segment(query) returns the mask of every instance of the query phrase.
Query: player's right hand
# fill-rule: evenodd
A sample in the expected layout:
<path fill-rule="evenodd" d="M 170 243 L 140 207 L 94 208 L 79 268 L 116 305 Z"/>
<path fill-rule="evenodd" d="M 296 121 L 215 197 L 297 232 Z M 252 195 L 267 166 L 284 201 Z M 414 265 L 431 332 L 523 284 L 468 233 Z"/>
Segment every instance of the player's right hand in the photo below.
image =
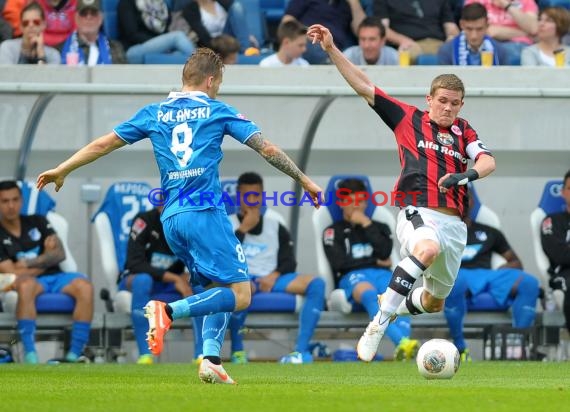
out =
<path fill-rule="evenodd" d="M 43 189 L 47 185 L 50 183 L 54 183 L 56 192 L 58 192 L 64 183 L 65 177 L 56 169 L 51 169 L 44 172 L 39 175 L 37 181 L 36 185 L 39 190 Z"/>
<path fill-rule="evenodd" d="M 330 48 L 334 45 L 333 37 L 329 29 L 322 25 L 318 24 L 314 24 L 309 27 L 307 31 L 307 35 L 312 44 L 320 43 L 321 47 L 325 51 Z"/>
<path fill-rule="evenodd" d="M 302 183 L 303 189 L 304 187 L 305 192 L 309 193 L 313 202 L 314 207 L 319 210 L 322 199 L 323 189 L 308 178 Z"/>

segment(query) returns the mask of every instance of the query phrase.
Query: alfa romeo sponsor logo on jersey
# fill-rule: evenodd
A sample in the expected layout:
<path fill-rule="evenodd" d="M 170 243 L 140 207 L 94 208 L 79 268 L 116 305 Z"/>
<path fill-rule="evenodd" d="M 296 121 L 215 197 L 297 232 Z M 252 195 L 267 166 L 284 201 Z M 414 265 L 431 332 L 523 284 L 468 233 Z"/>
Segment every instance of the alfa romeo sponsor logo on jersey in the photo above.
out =
<path fill-rule="evenodd" d="M 453 144 L 454 140 L 453 136 L 451 134 L 447 133 L 438 132 L 436 136 L 437 139 L 442 145 L 447 146 Z"/>
<path fill-rule="evenodd" d="M 442 144 L 440 145 L 432 141 L 419 140 L 417 144 L 417 148 L 420 149 L 420 148 L 438 151 L 446 155 L 451 156 L 459 160 L 462 164 L 467 164 L 468 160 L 463 154 L 458 151 L 454 150 L 450 147 L 451 143 L 447 144 Z M 437 134 L 437 140 L 440 141 L 440 133 Z M 450 136 L 453 142 L 451 135 L 447 134 L 447 136 Z"/>

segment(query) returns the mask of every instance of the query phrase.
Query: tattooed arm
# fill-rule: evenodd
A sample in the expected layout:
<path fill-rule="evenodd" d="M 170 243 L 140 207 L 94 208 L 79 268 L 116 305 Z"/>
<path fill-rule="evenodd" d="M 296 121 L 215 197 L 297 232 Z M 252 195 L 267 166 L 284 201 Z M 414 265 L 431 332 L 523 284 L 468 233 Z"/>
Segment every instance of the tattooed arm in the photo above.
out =
<path fill-rule="evenodd" d="M 44 252 L 35 258 L 23 260 L 28 268 L 48 269 L 49 268 L 57 265 L 65 259 L 65 252 L 61 242 L 57 235 L 50 235 L 45 239 L 44 246 Z"/>
<path fill-rule="evenodd" d="M 303 186 L 303 187 L 311 196 L 316 207 L 318 208 L 320 196 L 319 193 L 322 193 L 322 189 L 303 173 L 287 154 L 277 146 L 268 140 L 262 137 L 260 133 L 256 133 L 247 140 L 246 144 L 261 155 L 265 160 L 279 170 L 288 175 Z"/>

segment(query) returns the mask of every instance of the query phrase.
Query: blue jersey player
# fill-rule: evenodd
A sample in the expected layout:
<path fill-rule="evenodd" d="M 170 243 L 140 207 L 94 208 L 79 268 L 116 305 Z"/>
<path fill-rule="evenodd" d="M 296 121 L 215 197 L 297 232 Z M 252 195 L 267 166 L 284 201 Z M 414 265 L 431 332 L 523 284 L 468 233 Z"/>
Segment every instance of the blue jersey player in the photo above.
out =
<path fill-rule="evenodd" d="M 282 150 L 261 136 L 259 128 L 230 106 L 215 99 L 222 81 L 224 66 L 219 56 L 208 48 L 201 48 L 194 53 L 183 68 L 181 92 L 173 92 L 162 102 L 145 106 L 128 121 L 119 125 L 110 133 L 91 142 L 58 166 L 39 175 L 37 185 L 40 189 L 53 182 L 57 192 L 62 187 L 65 178 L 70 172 L 119 148 L 146 138 L 151 140 L 166 200 L 161 218 L 168 243 L 173 251 L 191 269 L 195 293 L 202 285 L 202 292 L 169 304 L 151 300 L 145 307 L 149 323 L 148 341 L 151 352 L 157 356 L 163 350 L 163 339 L 173 320 L 178 318 L 205 316 L 203 326 L 203 359 L 199 369 L 199 377 L 203 382 L 231 384 L 235 383 L 228 375 L 221 364 L 220 351 L 231 312 L 246 309 L 252 300 L 245 256 L 225 211 L 218 170 L 223 154 L 221 147 L 224 135 L 229 135 L 255 150 L 268 162 L 297 181 L 312 198 L 317 208 L 321 188 L 308 178 Z"/>

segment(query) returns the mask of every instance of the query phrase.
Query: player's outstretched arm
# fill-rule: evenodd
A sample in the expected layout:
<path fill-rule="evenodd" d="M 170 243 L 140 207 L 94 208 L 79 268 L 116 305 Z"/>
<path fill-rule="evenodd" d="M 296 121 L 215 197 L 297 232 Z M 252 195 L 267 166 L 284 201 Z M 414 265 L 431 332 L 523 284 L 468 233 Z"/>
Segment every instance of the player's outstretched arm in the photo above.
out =
<path fill-rule="evenodd" d="M 125 145 L 127 143 L 121 139 L 113 132 L 100 137 L 90 143 L 79 150 L 69 158 L 55 168 L 44 172 L 39 175 L 37 181 L 37 188 L 41 189 L 50 183 L 54 183 L 56 192 L 62 187 L 66 176 L 74 170 L 86 164 L 90 163 L 107 154 Z"/>
<path fill-rule="evenodd" d="M 324 191 L 301 171 L 289 156 L 285 152 L 268 140 L 264 138 L 258 132 L 247 140 L 246 144 L 257 152 L 269 163 L 279 170 L 288 175 L 301 184 L 305 191 L 309 193 L 313 201 L 315 208 L 319 208 L 320 204 L 321 194 Z"/>
<path fill-rule="evenodd" d="M 362 96 L 371 106 L 374 102 L 374 85 L 365 73 L 357 66 L 350 62 L 336 46 L 331 33 L 325 26 L 315 24 L 308 28 L 307 36 L 314 43 L 320 43 L 322 49 L 326 52 L 341 74 L 358 95 Z"/>

